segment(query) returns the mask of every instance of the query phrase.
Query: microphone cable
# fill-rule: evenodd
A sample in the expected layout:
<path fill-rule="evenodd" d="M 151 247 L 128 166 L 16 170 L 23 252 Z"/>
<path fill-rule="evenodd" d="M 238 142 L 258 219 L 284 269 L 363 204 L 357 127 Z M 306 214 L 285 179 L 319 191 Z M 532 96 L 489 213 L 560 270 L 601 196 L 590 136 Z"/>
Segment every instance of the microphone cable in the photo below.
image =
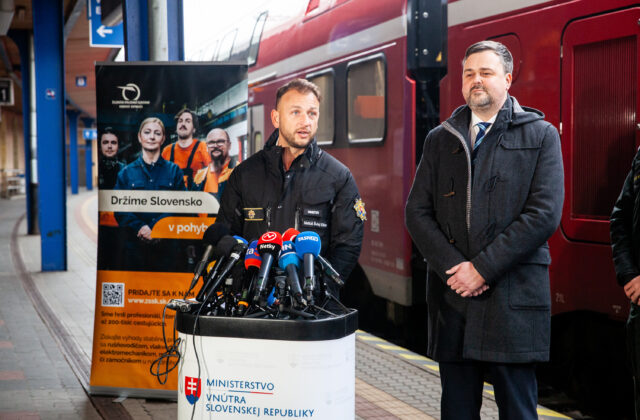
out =
<path fill-rule="evenodd" d="M 197 366 L 197 377 L 200 382 L 200 387 L 202 390 L 202 382 L 200 377 L 201 373 L 201 365 L 197 350 L 196 341 L 196 332 L 199 319 L 202 310 L 205 306 L 206 302 L 202 302 L 204 303 L 199 307 L 197 312 L 195 316 L 192 333 L 192 343 Z M 194 420 L 196 405 L 198 401 L 195 401 L 193 405 L 191 416 L 191 420 Z"/>
<path fill-rule="evenodd" d="M 176 336 L 176 322 L 174 319 L 172 342 L 171 346 L 168 345 L 165 329 L 166 323 L 165 324 L 167 305 L 165 305 L 163 310 L 162 321 L 162 331 L 163 341 L 165 348 L 165 352 L 152 362 L 149 369 L 151 374 L 156 377 L 159 383 L 163 385 L 166 383 L 169 373 L 173 371 L 179 364 L 181 357 L 179 350 L 179 346 L 181 342 L 180 338 Z M 175 358 L 175 363 L 171 360 Z"/>

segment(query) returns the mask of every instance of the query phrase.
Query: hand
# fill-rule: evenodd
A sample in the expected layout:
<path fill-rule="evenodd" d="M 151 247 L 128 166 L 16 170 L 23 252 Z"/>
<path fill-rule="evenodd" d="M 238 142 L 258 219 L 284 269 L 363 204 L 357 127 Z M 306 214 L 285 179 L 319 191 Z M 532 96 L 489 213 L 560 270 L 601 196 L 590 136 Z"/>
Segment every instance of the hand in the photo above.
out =
<path fill-rule="evenodd" d="M 137 237 L 141 239 L 151 240 L 152 239 L 151 234 L 151 230 L 149 226 L 147 225 L 143 225 L 145 226 L 141 227 L 137 234 Z"/>
<path fill-rule="evenodd" d="M 640 276 L 636 276 L 636 277 L 629 281 L 624 287 L 624 291 L 626 295 L 634 304 L 638 304 L 640 299 Z"/>
<path fill-rule="evenodd" d="M 488 284 L 485 284 L 471 293 L 471 296 L 475 297 L 480 295 L 490 288 Z"/>
<path fill-rule="evenodd" d="M 484 279 L 475 268 L 471 262 L 466 261 L 456 265 L 447 270 L 446 274 L 452 275 L 447 281 L 447 285 L 462 297 L 477 296 L 482 293 L 489 287 L 483 288 L 486 284 Z"/>

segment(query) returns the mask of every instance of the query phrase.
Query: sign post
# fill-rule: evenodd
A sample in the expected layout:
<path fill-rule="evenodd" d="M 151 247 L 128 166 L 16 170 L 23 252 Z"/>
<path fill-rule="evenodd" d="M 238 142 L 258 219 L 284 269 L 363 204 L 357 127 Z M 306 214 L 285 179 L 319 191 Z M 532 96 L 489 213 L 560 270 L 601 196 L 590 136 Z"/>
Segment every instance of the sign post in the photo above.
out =
<path fill-rule="evenodd" d="M 123 26 L 122 22 L 115 26 L 106 26 L 101 23 L 101 0 L 88 0 L 89 25 L 90 31 L 90 47 L 106 47 L 113 48 L 124 46 Z"/>

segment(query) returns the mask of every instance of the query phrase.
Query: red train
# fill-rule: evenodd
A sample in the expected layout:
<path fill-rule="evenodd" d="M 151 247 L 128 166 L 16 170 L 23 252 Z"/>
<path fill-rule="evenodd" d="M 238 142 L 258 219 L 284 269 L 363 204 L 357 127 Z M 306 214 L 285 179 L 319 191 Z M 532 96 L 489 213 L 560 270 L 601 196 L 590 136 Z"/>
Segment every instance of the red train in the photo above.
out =
<path fill-rule="evenodd" d="M 461 104 L 461 60 L 467 46 L 481 39 L 494 39 L 507 45 L 514 56 L 513 86 L 510 91 L 521 103 L 542 110 L 561 135 L 564 158 L 566 195 L 561 225 L 550 241 L 553 262 L 550 269 L 554 319 L 553 354 L 555 365 L 569 369 L 574 388 L 581 388 L 582 375 L 611 374 L 610 361 L 579 373 L 576 360 L 588 364 L 603 356 L 624 355 L 622 322 L 628 312 L 628 302 L 615 280 L 609 242 L 608 218 L 640 140 L 640 97 L 638 93 L 640 3 L 629 0 L 514 0 L 507 1 L 443 0 L 308 0 L 305 7 L 272 25 L 268 13 L 258 16 L 252 35 L 223 53 L 231 59 L 249 59 L 249 130 L 246 151 L 255 151 L 273 130 L 269 116 L 278 86 L 295 77 L 304 77 L 320 85 L 324 95 L 318 141 L 353 171 L 368 213 L 363 250 L 346 299 L 358 305 L 365 316 L 386 311 L 385 321 L 405 328 L 403 334 L 409 345 L 419 343 L 424 334 L 424 265 L 404 227 L 403 211 L 426 133 Z M 369 306 L 371 298 L 383 306 Z"/>

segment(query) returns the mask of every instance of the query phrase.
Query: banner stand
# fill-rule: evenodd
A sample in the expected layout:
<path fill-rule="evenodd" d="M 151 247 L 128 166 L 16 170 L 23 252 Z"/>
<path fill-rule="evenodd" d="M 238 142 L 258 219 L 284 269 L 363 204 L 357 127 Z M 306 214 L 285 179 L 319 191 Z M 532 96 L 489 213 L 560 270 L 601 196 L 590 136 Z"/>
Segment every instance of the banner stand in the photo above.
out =
<path fill-rule="evenodd" d="M 332 318 L 311 321 L 235 318 L 202 316 L 196 321 L 196 315 L 179 312 L 176 317 L 179 334 L 181 359 L 178 373 L 178 420 L 215 418 L 233 420 L 263 418 L 280 418 L 353 419 L 355 415 L 355 332 L 357 328 L 357 310 L 347 314 Z"/>

